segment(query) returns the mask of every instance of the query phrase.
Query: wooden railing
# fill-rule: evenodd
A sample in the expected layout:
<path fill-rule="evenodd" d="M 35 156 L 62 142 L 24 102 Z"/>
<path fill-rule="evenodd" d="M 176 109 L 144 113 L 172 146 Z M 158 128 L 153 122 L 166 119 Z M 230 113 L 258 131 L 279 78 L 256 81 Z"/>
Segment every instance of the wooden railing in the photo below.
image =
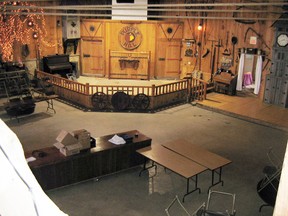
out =
<path fill-rule="evenodd" d="M 88 83 L 84 84 L 80 83 L 47 73 L 37 70 L 35 73 L 38 78 L 43 78 L 48 77 L 53 85 L 60 86 L 67 89 L 83 94 L 92 95 L 97 92 L 102 92 L 108 95 L 112 95 L 118 91 L 122 91 L 128 94 L 133 96 L 142 93 L 148 96 L 157 96 L 174 92 L 182 90 L 188 89 L 189 83 L 187 80 L 183 80 L 157 86 L 156 85 L 148 86 L 113 86 L 95 85 L 91 85 Z"/>
<path fill-rule="evenodd" d="M 172 83 L 166 84 L 165 84 L 157 86 L 153 85 L 152 86 L 153 91 L 151 92 L 153 93 L 152 96 L 157 96 L 165 94 L 172 93 L 177 91 L 186 90 L 188 89 L 188 83 L 190 83 L 186 80 L 183 80 Z"/>
<path fill-rule="evenodd" d="M 152 96 L 152 86 L 113 86 L 95 85 L 89 85 L 89 93 L 92 95 L 97 92 L 103 92 L 104 94 L 111 95 L 115 94 L 117 92 L 122 91 L 129 95 L 134 96 L 138 94 L 145 94 L 148 96 Z"/>
<path fill-rule="evenodd" d="M 71 80 L 37 70 L 35 73 L 36 77 L 40 79 L 44 78 L 48 78 L 53 85 L 58 87 L 58 93 L 63 97 L 69 100 L 71 100 L 77 103 L 83 103 L 82 106 L 91 106 L 90 98 L 93 95 L 100 92 L 105 94 L 111 96 L 120 91 L 124 92 L 130 96 L 133 97 L 139 94 L 144 94 L 150 97 L 151 105 L 152 110 L 158 106 L 163 105 L 163 96 L 168 104 L 173 101 L 179 101 L 179 95 L 178 93 L 182 91 L 181 100 L 183 100 L 183 92 L 186 96 L 187 101 L 200 100 L 206 99 L 207 82 L 201 79 L 195 78 L 191 78 L 157 86 L 156 85 L 146 86 L 115 86 L 95 85 L 91 85 L 88 83 L 84 84 L 76 82 Z"/>
<path fill-rule="evenodd" d="M 206 99 L 207 87 L 207 82 L 201 79 L 197 78 L 192 78 L 191 81 L 191 100 L 197 100 L 201 101 Z"/>
<path fill-rule="evenodd" d="M 89 95 L 89 88 L 90 88 L 88 83 L 86 84 L 79 83 L 74 81 L 51 74 L 36 70 L 35 73 L 37 78 L 41 79 L 44 78 L 49 78 L 49 82 L 54 85 L 62 87 L 79 93 Z"/>

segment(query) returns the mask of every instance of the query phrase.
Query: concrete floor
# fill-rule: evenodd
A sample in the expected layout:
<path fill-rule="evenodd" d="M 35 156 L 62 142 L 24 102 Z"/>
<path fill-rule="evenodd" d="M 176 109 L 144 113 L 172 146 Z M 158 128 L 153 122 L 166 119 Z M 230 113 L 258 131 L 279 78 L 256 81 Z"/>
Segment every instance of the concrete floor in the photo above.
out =
<path fill-rule="evenodd" d="M 266 154 L 269 147 L 273 146 L 276 154 L 283 159 L 288 137 L 288 132 L 245 121 L 186 104 L 161 111 L 153 114 L 147 113 L 118 113 L 86 112 L 54 100 L 54 104 L 57 114 L 50 114 L 46 112 L 46 102 L 38 103 L 34 114 L 20 118 L 19 124 L 15 119 L 9 119 L 4 110 L 0 110 L 0 117 L 17 135 L 26 151 L 52 146 L 57 136 L 61 130 L 71 131 L 83 128 L 91 132 L 92 137 L 96 137 L 136 129 L 152 138 L 152 145 L 158 145 L 164 142 L 182 138 L 194 144 L 199 145 L 207 149 L 230 159 L 232 163 L 223 169 L 224 186 L 218 185 L 212 189 L 236 194 L 236 205 L 237 215 L 244 216 L 254 216 L 258 215 L 271 216 L 274 210 L 270 207 L 263 208 L 261 213 L 258 212 L 259 206 L 263 203 L 256 192 L 256 184 L 261 180 L 263 167 L 269 163 Z M 154 171 L 147 172 L 140 177 L 138 176 L 141 166 L 100 178 L 53 190 L 47 192 L 50 198 L 65 212 L 72 216 L 112 216 L 116 215 L 137 216 L 165 215 L 165 209 L 177 194 L 181 198 L 186 190 L 186 180 L 178 175 L 159 167 L 158 174 L 153 177 Z M 184 205 L 190 214 L 207 199 L 207 190 L 211 181 L 211 173 L 207 171 L 199 175 L 199 186 L 202 190 L 201 194 L 194 193 L 186 197 Z M 172 216 L 186 215 L 181 213 L 179 207 L 175 206 L 171 211 Z"/>

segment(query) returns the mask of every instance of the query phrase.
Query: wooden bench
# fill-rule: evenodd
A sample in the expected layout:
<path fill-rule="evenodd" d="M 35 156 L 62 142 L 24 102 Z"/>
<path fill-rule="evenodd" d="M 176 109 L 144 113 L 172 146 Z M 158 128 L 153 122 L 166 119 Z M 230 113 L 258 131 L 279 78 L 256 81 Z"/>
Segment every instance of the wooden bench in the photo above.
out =
<path fill-rule="evenodd" d="M 154 145 L 152 146 L 146 147 L 138 150 L 136 151 L 140 154 L 154 162 L 180 175 L 187 179 L 187 189 L 186 193 L 183 197 L 183 203 L 185 198 L 185 197 L 193 192 L 198 190 L 200 194 L 201 191 L 199 187 L 198 189 L 198 175 L 208 169 L 207 168 L 181 155 L 164 147 L 160 145 Z M 142 169 L 139 175 L 144 171 L 154 166 L 146 167 L 147 159 L 146 159 L 144 163 L 143 170 Z M 190 179 L 194 181 L 195 184 L 194 189 L 190 190 L 190 184 L 189 186 Z M 192 178 L 195 177 L 195 179 Z"/>

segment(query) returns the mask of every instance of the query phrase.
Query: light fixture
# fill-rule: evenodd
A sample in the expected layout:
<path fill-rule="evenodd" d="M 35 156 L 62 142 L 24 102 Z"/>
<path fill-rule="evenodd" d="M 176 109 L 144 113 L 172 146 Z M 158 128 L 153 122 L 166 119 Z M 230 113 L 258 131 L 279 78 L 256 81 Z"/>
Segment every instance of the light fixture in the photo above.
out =
<path fill-rule="evenodd" d="M 32 20 L 28 20 L 28 21 L 27 23 L 28 27 L 32 27 L 33 25 L 33 21 Z"/>
<path fill-rule="evenodd" d="M 38 33 L 36 32 L 34 32 L 32 36 L 33 36 L 33 39 L 38 39 Z"/>
<path fill-rule="evenodd" d="M 203 27 L 202 24 L 203 23 L 199 23 L 198 27 L 196 28 L 200 31 L 201 31 Z"/>

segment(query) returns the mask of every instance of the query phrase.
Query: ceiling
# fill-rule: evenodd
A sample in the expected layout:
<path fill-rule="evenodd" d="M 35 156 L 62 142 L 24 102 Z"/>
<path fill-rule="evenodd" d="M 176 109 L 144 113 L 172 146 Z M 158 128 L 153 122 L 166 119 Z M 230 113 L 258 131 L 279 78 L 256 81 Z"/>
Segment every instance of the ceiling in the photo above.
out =
<path fill-rule="evenodd" d="M 288 0 L 260 0 L 247 0 L 240 3 L 232 2 L 228 3 L 224 0 L 183 0 L 184 3 L 175 4 L 163 3 L 168 1 L 161 0 L 148 2 L 148 4 L 131 4 L 124 3 L 112 5 L 111 1 L 103 0 L 94 1 L 92 0 L 86 0 L 82 1 L 74 0 L 51 1 L 43 0 L 29 0 L 25 1 L 18 1 L 17 5 L 7 4 L 7 1 L 0 1 L 1 9 L 1 14 L 14 14 L 16 13 L 26 15 L 30 13 L 36 13 L 54 16 L 76 16 L 106 19 L 111 19 L 112 11 L 117 10 L 123 12 L 122 16 L 128 17 L 139 16 L 127 13 L 126 11 L 141 11 L 145 10 L 148 14 L 140 16 L 151 19 L 157 20 L 170 19 L 206 19 L 237 20 L 240 22 L 250 22 L 270 20 L 274 21 L 279 20 L 283 20 L 288 21 L 287 12 L 288 14 Z M 121 16 L 118 12 L 117 16 Z"/>

